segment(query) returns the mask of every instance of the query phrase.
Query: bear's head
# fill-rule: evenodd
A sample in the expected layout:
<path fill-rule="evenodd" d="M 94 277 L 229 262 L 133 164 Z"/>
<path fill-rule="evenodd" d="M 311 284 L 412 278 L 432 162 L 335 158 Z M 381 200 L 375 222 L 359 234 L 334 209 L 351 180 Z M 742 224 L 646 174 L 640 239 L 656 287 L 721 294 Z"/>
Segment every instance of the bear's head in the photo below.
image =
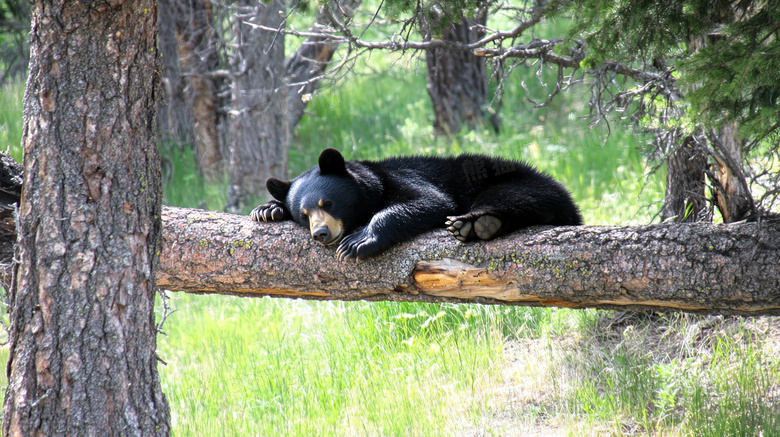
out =
<path fill-rule="evenodd" d="M 366 224 L 364 205 L 365 194 L 357 180 L 348 170 L 347 164 L 339 151 L 330 147 L 321 153 L 318 166 L 308 171 L 291 181 L 284 181 L 270 177 L 265 183 L 270 194 L 285 205 L 296 222 L 309 229 L 313 238 L 322 245 L 335 245 L 358 227 Z"/>

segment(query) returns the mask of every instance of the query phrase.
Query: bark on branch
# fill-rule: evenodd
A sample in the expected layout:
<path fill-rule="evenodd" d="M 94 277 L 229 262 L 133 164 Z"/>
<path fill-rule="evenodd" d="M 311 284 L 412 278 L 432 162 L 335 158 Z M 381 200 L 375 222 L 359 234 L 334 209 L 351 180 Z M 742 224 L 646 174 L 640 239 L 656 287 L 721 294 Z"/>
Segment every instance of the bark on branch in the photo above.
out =
<path fill-rule="evenodd" d="M 335 249 L 321 247 L 302 229 L 292 223 L 258 224 L 246 217 L 191 209 L 163 208 L 163 247 L 156 280 L 160 288 L 197 293 L 213 293 L 243 296 L 267 296 L 341 300 L 379 300 L 437 302 L 476 302 L 489 304 L 678 311 L 751 315 L 780 313 L 780 225 L 747 223 L 726 225 L 700 224 L 669 224 L 634 227 L 581 227 L 535 228 L 493 241 L 461 244 L 440 230 L 395 247 L 376 259 L 357 264 L 340 262 L 334 257 Z"/>

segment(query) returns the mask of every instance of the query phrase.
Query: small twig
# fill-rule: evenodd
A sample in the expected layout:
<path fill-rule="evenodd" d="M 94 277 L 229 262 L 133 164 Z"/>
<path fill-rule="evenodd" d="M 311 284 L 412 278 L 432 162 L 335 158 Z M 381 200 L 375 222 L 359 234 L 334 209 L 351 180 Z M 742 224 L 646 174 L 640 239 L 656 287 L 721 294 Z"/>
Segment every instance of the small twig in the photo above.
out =
<path fill-rule="evenodd" d="M 158 294 L 160 295 L 162 306 L 162 315 L 160 320 L 156 327 L 156 331 L 161 334 L 167 336 L 163 329 L 164 324 L 168 317 L 177 310 L 172 309 L 170 305 L 170 298 L 167 294 L 165 289 L 158 289 Z"/>

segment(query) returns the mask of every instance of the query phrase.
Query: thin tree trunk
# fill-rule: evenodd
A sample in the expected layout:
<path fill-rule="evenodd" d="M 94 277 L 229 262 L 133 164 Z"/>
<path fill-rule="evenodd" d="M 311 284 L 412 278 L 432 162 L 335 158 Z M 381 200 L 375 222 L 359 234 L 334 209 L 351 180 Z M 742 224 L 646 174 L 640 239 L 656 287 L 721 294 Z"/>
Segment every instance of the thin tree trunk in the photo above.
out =
<path fill-rule="evenodd" d="M 730 123 L 723 127 L 719 135 L 711 135 L 712 147 L 714 151 L 713 155 L 716 163 L 712 172 L 712 176 L 714 188 L 713 193 L 715 204 L 720 212 L 724 222 L 728 223 L 742 220 L 756 213 L 755 205 L 743 169 L 743 141 L 738 140 L 736 135 L 737 123 Z"/>
<path fill-rule="evenodd" d="M 300 121 L 303 116 L 311 94 L 318 88 L 321 80 L 336 50 L 341 43 L 321 37 L 308 37 L 294 54 L 286 60 L 285 65 L 287 80 L 289 84 L 300 84 L 288 87 L 288 122 L 291 129 Z M 318 33 L 325 29 L 338 27 L 334 21 L 343 24 L 350 19 L 362 1 L 359 0 L 332 0 L 320 8 L 314 24 L 310 30 L 311 32 Z"/>
<path fill-rule="evenodd" d="M 231 135 L 228 196 L 226 210 L 236 212 L 242 210 L 252 197 L 257 198 L 265 195 L 265 180 L 269 177 L 286 178 L 288 143 L 287 91 L 284 86 L 284 36 L 253 27 L 247 22 L 273 28 L 280 28 L 284 15 L 285 6 L 283 0 L 272 0 L 267 4 L 251 2 L 241 7 L 242 13 L 235 15 L 234 34 L 236 49 L 232 67 L 233 75 L 231 122 Z"/>
<path fill-rule="evenodd" d="M 162 65 L 162 97 L 158 103 L 158 126 L 162 140 L 169 140 L 180 146 L 193 143 L 191 106 L 187 101 L 185 94 L 186 81 L 183 74 L 177 46 L 177 0 L 160 0 L 157 4 L 159 17 L 159 25 L 158 46 L 161 53 Z"/>
<path fill-rule="evenodd" d="M 218 99 L 216 94 L 219 85 L 208 73 L 216 70 L 219 66 L 214 32 L 211 26 L 212 18 L 211 3 L 207 0 L 194 0 L 180 5 L 177 20 L 177 37 L 179 56 L 188 85 L 188 95 L 191 107 L 192 121 L 193 153 L 200 172 L 208 181 L 218 181 L 222 179 L 224 166 L 217 127 L 217 117 Z"/>
<path fill-rule="evenodd" d="M 708 224 L 666 224 L 636 227 L 538 227 L 489 242 L 460 244 L 444 230 L 427 234 L 405 244 L 397 245 L 381 257 L 360 263 L 337 261 L 334 248 L 325 248 L 314 242 L 306 231 L 291 223 L 254 223 L 247 217 L 196 210 L 165 207 L 163 211 L 164 233 L 158 287 L 191 292 L 338 300 L 381 300 L 431 302 L 479 303 L 509 305 L 623 309 L 644 311 L 673 310 L 693 312 L 755 315 L 780 313 L 780 223 L 720 225 Z"/>
<path fill-rule="evenodd" d="M 163 54 L 165 102 L 160 113 L 160 130 L 179 143 L 191 146 L 200 173 L 209 181 L 221 180 L 224 167 L 217 126 L 218 121 L 217 112 L 219 105 L 217 94 L 219 83 L 207 74 L 219 68 L 214 31 L 211 26 L 212 18 L 211 3 L 207 0 L 162 0 L 157 4 L 160 15 L 160 27 L 159 46 Z"/>
<path fill-rule="evenodd" d="M 7 154 L 0 151 L 0 283 L 6 291 L 10 288 L 11 279 L 10 274 L 17 237 L 16 228 L 16 213 L 22 189 L 23 177 L 23 167 Z"/>
<path fill-rule="evenodd" d="M 667 159 L 667 170 L 666 191 L 664 199 L 664 203 L 661 214 L 664 221 L 673 221 L 678 223 L 687 222 L 712 221 L 712 215 L 710 205 L 706 197 L 706 176 L 707 162 L 706 149 L 697 143 L 693 136 L 687 136 L 679 147 L 671 153 Z"/>
<path fill-rule="evenodd" d="M 483 125 L 485 121 L 484 111 L 489 99 L 488 87 L 485 69 L 485 58 L 476 55 L 470 51 L 451 50 L 443 48 L 426 50 L 427 72 L 427 90 L 432 102 L 434 114 L 434 134 L 439 135 L 449 135 L 458 133 L 463 129 L 475 129 Z M 484 11 L 475 19 L 463 17 L 460 22 L 451 24 L 442 31 L 441 40 L 465 44 L 476 41 L 485 35 L 480 26 L 486 25 L 487 15 Z M 497 115 L 492 115 L 487 118 L 494 130 L 498 131 L 499 121 Z"/>
<path fill-rule="evenodd" d="M 680 147 L 670 155 L 667 161 L 667 184 L 662 215 L 664 219 L 674 218 L 677 222 L 688 221 L 711 221 L 713 217 L 712 210 L 706 203 L 711 201 L 720 212 L 724 223 L 731 223 L 756 215 L 756 208 L 743 170 L 743 142 L 737 139 L 737 123 L 728 123 L 718 132 L 701 132 L 703 128 L 698 126 L 696 137 L 692 136 L 686 137 Z M 688 49 L 692 52 L 697 52 L 713 42 L 716 34 L 690 36 L 688 42 Z M 707 200 L 705 174 L 709 179 L 712 186 L 712 199 Z M 708 157 L 713 157 L 713 162 L 708 164 Z"/>
<path fill-rule="evenodd" d="M 19 237 L 13 283 L 10 292 L 10 352 L 3 418 L 3 435 L 169 435 L 170 412 L 161 388 L 157 368 L 154 310 L 155 264 L 161 230 L 160 163 L 156 148 L 155 104 L 157 87 L 156 10 L 154 2 L 143 0 L 91 4 L 42 0 L 35 4 L 32 23 L 32 58 L 24 103 L 24 155 L 25 181 L 19 213 Z"/>

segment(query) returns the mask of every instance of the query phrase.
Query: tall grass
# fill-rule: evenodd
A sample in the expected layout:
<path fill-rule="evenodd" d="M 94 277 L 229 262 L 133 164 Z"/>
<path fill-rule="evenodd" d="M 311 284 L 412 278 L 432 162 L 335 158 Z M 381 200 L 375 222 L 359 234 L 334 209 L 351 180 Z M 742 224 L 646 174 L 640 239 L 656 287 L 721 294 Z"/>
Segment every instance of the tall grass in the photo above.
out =
<path fill-rule="evenodd" d="M 21 142 L 23 130 L 22 105 L 24 90 L 24 83 L 20 82 L 8 82 L 0 86 L 0 150 L 8 152 L 17 162 L 22 162 L 22 153 Z"/>
<path fill-rule="evenodd" d="M 481 310 L 439 305 L 379 305 L 367 303 L 328 302 L 315 304 L 283 300 L 250 301 L 236 298 L 228 304 L 206 297 L 206 302 L 190 300 L 180 308 L 176 322 L 170 326 L 168 340 L 161 343 L 161 353 L 170 360 L 164 372 L 167 383 L 165 389 L 174 411 L 174 426 L 178 433 L 189 435 L 215 435 L 226 429 L 232 435 L 342 435 L 346 433 L 381 435 L 440 435 L 446 432 L 452 411 L 467 412 L 474 386 L 482 384 L 500 346 L 501 337 L 489 325 L 492 315 L 483 311 L 481 316 L 469 313 Z"/>

